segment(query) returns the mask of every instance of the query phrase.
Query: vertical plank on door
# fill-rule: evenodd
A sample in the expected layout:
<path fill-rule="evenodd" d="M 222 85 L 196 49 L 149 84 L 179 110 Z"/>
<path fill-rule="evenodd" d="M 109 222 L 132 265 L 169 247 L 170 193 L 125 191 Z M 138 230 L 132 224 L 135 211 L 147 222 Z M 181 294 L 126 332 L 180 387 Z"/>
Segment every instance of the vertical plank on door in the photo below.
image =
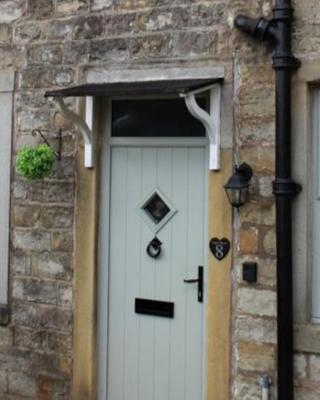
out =
<path fill-rule="evenodd" d="M 204 265 L 204 254 L 203 250 L 204 238 L 204 187 L 205 183 L 204 168 L 202 161 L 205 157 L 204 149 L 200 148 L 188 149 L 188 236 L 187 261 L 189 278 L 197 277 L 199 265 Z M 188 288 L 187 297 L 186 331 L 186 361 L 185 400 L 201 399 L 203 358 L 202 349 L 203 327 L 203 303 L 196 302 L 197 296 L 197 284 Z"/>
<path fill-rule="evenodd" d="M 128 150 L 124 148 L 122 149 L 114 149 L 112 153 L 111 186 L 111 204 L 117 204 L 117 207 L 112 207 L 112 211 L 110 217 L 110 266 L 109 289 L 110 293 L 109 304 L 109 316 L 110 320 L 109 329 L 109 343 L 113 343 L 109 348 L 109 360 L 112 360 L 112 365 L 108 364 L 108 399 L 124 399 L 124 362 L 125 322 L 124 317 L 125 303 L 124 292 L 125 294 L 126 268 L 126 261 L 127 257 L 126 252 L 127 245 L 126 240 L 127 218 L 126 212 L 127 206 L 127 201 L 128 165 L 127 160 Z"/>
<path fill-rule="evenodd" d="M 185 374 L 185 343 L 186 327 L 184 322 L 187 314 L 186 301 L 186 294 L 188 289 L 182 280 L 187 277 L 187 261 L 188 217 L 187 213 L 188 207 L 188 178 L 186 173 L 188 165 L 188 149 L 184 148 L 173 149 L 173 168 L 172 175 L 173 189 L 172 200 L 178 209 L 172 228 L 172 248 L 177 250 L 179 245 L 181 247 L 180 251 L 172 251 L 172 258 L 171 289 L 171 299 L 175 304 L 175 323 L 171 325 L 170 339 L 171 343 L 170 362 L 170 369 L 168 373 L 170 377 L 169 388 L 169 400 L 184 400 Z"/>
<path fill-rule="evenodd" d="M 141 180 L 141 172 L 142 168 L 141 161 L 142 150 L 138 148 L 128 148 L 128 161 L 126 210 L 127 222 L 127 227 L 126 248 L 122 250 L 127 253 L 126 260 L 126 273 L 125 292 L 122 294 L 125 299 L 125 322 L 124 365 L 124 377 L 125 399 L 135 400 L 139 400 L 139 391 L 138 384 L 139 366 L 138 362 L 139 356 L 139 320 L 136 316 L 134 310 L 134 302 L 135 298 L 139 292 L 140 282 L 139 271 L 140 273 L 140 262 L 141 254 L 140 250 L 141 244 L 141 219 L 137 210 L 137 206 L 141 200 L 142 183 Z"/>
<path fill-rule="evenodd" d="M 139 346 L 140 352 L 139 359 L 139 368 L 140 372 L 139 383 L 139 400 L 154 400 L 154 353 L 155 329 L 154 318 L 147 316 L 139 315 L 140 325 L 140 342 Z M 155 298 L 155 261 L 148 256 L 145 250 L 153 235 L 148 226 L 144 223 L 142 226 L 142 235 L 141 240 L 142 252 L 140 276 L 140 296 L 144 298 L 151 299 Z M 142 196 L 141 201 L 145 200 L 151 193 L 155 186 L 157 174 L 156 172 L 157 148 L 142 148 Z"/>
<path fill-rule="evenodd" d="M 154 373 L 154 400 L 161 400 L 168 398 L 169 384 L 169 376 L 168 371 L 170 367 L 169 357 L 170 347 L 170 327 L 173 321 L 163 318 L 159 318 L 154 320 L 155 326 L 155 357 L 154 362 L 155 366 Z M 173 216 L 172 222 L 167 223 L 164 227 L 157 235 L 163 244 L 163 250 L 160 258 L 155 263 L 155 295 L 156 299 L 165 300 L 170 300 L 170 277 L 172 265 L 171 266 L 172 244 L 172 231 L 173 219 L 177 216 Z M 165 196 L 172 202 L 172 148 L 159 148 L 157 151 L 157 178 L 156 185 Z"/>

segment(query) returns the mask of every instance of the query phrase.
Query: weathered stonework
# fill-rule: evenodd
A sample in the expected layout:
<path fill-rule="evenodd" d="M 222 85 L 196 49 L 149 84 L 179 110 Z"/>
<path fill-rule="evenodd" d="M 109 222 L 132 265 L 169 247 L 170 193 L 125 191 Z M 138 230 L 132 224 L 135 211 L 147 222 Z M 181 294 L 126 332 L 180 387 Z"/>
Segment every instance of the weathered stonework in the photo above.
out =
<path fill-rule="evenodd" d="M 234 150 L 238 158 L 252 164 L 255 176 L 250 203 L 235 215 L 234 234 L 232 349 L 232 380 L 229 400 L 255 400 L 260 397 L 259 380 L 261 374 L 268 373 L 275 383 L 276 359 L 275 226 L 275 210 L 271 187 L 274 171 L 274 78 L 268 49 L 243 36 L 233 28 L 233 18 L 238 13 L 269 16 L 272 6 L 272 0 L 0 0 L 0 68 L 14 69 L 17 73 L 14 109 L 14 135 L 15 151 L 24 145 L 39 140 L 30 136 L 30 129 L 37 128 L 48 130 L 55 145 L 54 131 L 63 128 L 63 159 L 50 178 L 42 182 L 25 182 L 13 174 L 10 285 L 12 316 L 9 326 L 0 329 L 0 396 L 1 400 L 36 399 L 41 400 L 70 399 L 73 352 L 72 346 L 74 298 L 73 276 L 74 216 L 76 178 L 74 157 L 76 144 L 73 128 L 57 112 L 52 102 L 43 98 L 45 90 L 79 83 L 87 71 L 95 67 L 112 68 L 185 66 L 192 67 L 223 65 L 226 69 L 227 81 L 233 83 L 234 137 Z M 303 59 L 319 56 L 320 30 L 320 7 L 317 0 L 305 0 L 295 3 L 298 18 L 294 30 L 294 51 Z M 320 360 L 317 354 L 297 353 L 295 360 L 295 377 L 297 400 L 314 400 L 320 398 Z M 259 263 L 258 283 L 250 287 L 241 280 L 241 263 L 248 259 Z M 276 391 L 273 385 L 271 399 L 276 399 Z"/>

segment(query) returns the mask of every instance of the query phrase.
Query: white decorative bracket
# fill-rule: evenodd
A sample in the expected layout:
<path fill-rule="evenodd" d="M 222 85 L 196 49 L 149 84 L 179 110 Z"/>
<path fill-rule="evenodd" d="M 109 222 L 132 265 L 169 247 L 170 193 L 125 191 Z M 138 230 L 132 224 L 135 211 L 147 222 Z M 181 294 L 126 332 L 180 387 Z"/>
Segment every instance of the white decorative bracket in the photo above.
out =
<path fill-rule="evenodd" d="M 64 117 L 73 123 L 73 125 L 77 127 L 82 134 L 84 141 L 85 147 L 84 162 L 85 168 L 94 168 L 94 153 L 93 132 L 92 134 L 93 126 L 93 97 L 85 97 L 86 102 L 85 107 L 85 120 L 79 115 L 74 112 L 68 108 L 64 101 L 63 97 L 58 97 L 54 100 L 56 100 Z"/>
<path fill-rule="evenodd" d="M 182 93 L 180 97 L 184 97 L 186 105 L 190 113 L 204 125 L 210 143 L 209 162 L 209 170 L 220 170 L 220 138 L 221 96 L 221 84 L 214 84 L 186 93 Z M 202 109 L 198 104 L 195 97 L 195 95 L 206 91 L 210 91 L 210 105 L 209 112 Z"/>

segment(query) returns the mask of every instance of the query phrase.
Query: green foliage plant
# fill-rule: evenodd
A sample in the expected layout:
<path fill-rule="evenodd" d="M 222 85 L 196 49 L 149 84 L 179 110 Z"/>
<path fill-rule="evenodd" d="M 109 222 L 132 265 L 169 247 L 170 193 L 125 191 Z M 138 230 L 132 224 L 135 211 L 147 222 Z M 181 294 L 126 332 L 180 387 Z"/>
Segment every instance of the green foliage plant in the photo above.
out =
<path fill-rule="evenodd" d="M 18 152 L 16 162 L 16 169 L 19 175 L 27 179 L 34 180 L 38 179 L 42 179 L 50 175 L 53 165 L 55 157 L 54 151 L 46 144 L 41 144 L 35 147 L 27 146 L 23 148 Z"/>

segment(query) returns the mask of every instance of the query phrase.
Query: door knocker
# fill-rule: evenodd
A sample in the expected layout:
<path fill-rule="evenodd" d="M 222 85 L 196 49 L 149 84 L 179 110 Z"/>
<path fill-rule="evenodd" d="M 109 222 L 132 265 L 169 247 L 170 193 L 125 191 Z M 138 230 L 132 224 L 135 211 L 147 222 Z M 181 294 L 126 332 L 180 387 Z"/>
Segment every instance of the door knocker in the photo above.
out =
<path fill-rule="evenodd" d="M 149 256 L 153 258 L 157 258 L 159 257 L 161 253 L 161 250 L 162 242 L 156 237 L 151 240 L 151 241 L 148 245 L 146 251 Z"/>

